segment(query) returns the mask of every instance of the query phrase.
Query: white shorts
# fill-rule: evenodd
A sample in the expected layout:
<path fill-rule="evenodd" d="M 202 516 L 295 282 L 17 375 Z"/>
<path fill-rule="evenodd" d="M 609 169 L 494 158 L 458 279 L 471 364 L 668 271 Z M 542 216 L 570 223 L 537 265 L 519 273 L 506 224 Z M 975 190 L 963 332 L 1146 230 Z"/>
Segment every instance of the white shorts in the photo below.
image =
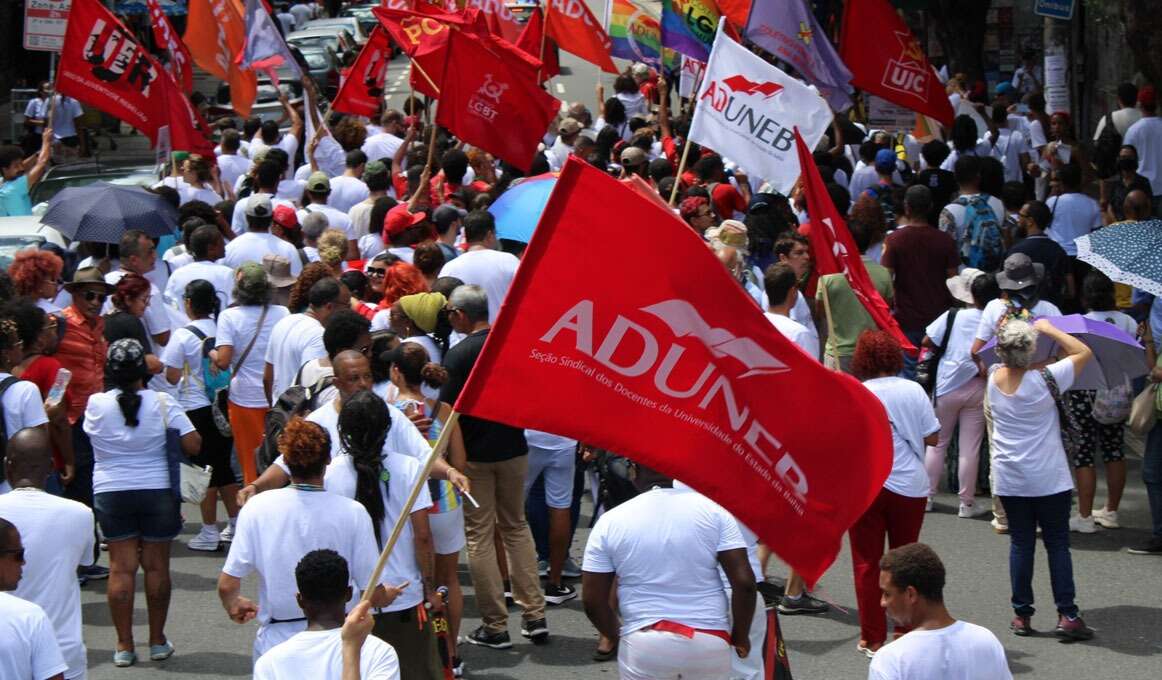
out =
<path fill-rule="evenodd" d="M 730 680 L 761 680 L 766 677 L 764 673 L 764 661 L 763 646 L 765 642 L 767 627 L 767 613 L 764 601 L 760 593 L 756 598 L 756 603 L 749 636 L 751 647 L 749 655 L 745 658 L 739 658 L 736 653 L 731 652 L 731 667 Z M 728 588 L 727 597 L 729 602 L 731 592 Z"/>
<path fill-rule="evenodd" d="M 435 554 L 439 555 L 458 554 L 466 544 L 463 505 L 452 510 L 440 513 L 429 513 L 429 522 L 432 534 Z"/>
<path fill-rule="evenodd" d="M 545 449 L 533 446 L 528 446 L 528 466 L 524 488 L 526 499 L 529 490 L 537 478 L 543 474 L 546 504 L 548 508 L 560 509 L 570 508 L 572 504 L 576 450 L 574 446 L 562 449 Z"/>
<path fill-rule="evenodd" d="M 642 629 L 622 637 L 618 649 L 618 661 L 621 680 L 727 680 L 731 671 L 731 658 L 734 654 L 732 647 L 722 638 L 707 633 L 695 633 L 693 638 L 687 638 L 679 634 L 648 629 Z"/>

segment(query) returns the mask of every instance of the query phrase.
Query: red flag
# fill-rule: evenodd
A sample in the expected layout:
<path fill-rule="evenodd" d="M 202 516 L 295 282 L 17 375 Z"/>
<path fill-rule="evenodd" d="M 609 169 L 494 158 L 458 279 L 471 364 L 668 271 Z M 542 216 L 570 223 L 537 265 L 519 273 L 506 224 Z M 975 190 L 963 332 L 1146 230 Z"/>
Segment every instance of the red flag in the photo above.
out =
<path fill-rule="evenodd" d="M 454 408 L 468 416 L 554 432 L 623 454 L 682 481 L 724 506 L 812 584 L 836 558 L 844 532 L 859 518 L 880 491 L 892 465 L 892 440 L 885 412 L 878 399 L 851 377 L 828 370 L 780 334 L 698 236 L 670 211 L 578 159 L 570 157 L 562 171 L 483 350 Z M 615 242 L 640 255 L 631 263 L 614 263 L 594 244 Z M 531 387 L 537 393 L 569 395 L 567 399 L 527 399 Z M 649 225 L 648 229 L 624 229 L 625 224 Z M 823 419 L 844 427 L 825 427 Z"/>
<path fill-rule="evenodd" d="M 386 31 L 380 27 L 376 27 L 359 54 L 332 104 L 334 111 L 368 117 L 373 117 L 378 110 L 383 96 L 386 69 L 391 57 L 391 49 Z"/>
<path fill-rule="evenodd" d="M 169 61 L 166 65 L 167 70 L 171 73 L 184 92 L 191 92 L 193 88 L 192 77 L 192 58 L 186 46 L 178 38 L 176 32 L 161 8 L 157 0 L 145 0 L 149 13 L 154 39 L 157 44 L 166 49 L 169 55 Z"/>
<path fill-rule="evenodd" d="M 553 39 L 560 48 L 600 67 L 603 71 L 616 74 L 618 70 L 613 63 L 611 56 L 612 42 L 601 24 L 592 14 L 583 0 L 547 0 L 545 6 L 544 29 L 548 36 Z"/>
<path fill-rule="evenodd" d="M 914 35 L 887 0 L 848 0 L 843 19 L 840 51 L 842 58 L 852 73 L 852 85 L 887 100 L 929 116 L 950 127 L 954 118 L 954 113 L 945 91 Z M 867 36 L 877 36 L 874 40 Z"/>
<path fill-rule="evenodd" d="M 795 136 L 801 172 L 801 180 L 812 225 L 809 236 L 812 250 L 813 265 L 819 275 L 841 273 L 845 275 L 853 292 L 867 310 L 879 328 L 892 334 L 907 352 L 914 354 L 918 351 L 904 334 L 871 280 L 855 243 L 842 217 L 832 203 L 809 149 L 796 129 Z"/>
<path fill-rule="evenodd" d="M 516 42 L 524 28 L 517 18 L 502 0 L 467 0 L 462 3 L 467 7 L 478 9 L 486 18 L 490 31 L 495 35 L 502 37 L 511 42 Z M 530 53 L 535 55 L 535 51 Z"/>
<path fill-rule="evenodd" d="M 69 15 L 57 78 L 57 91 L 109 114 L 129 124 L 154 141 L 159 127 L 167 123 L 163 103 L 164 85 L 157 82 L 166 74 L 113 14 L 97 0 L 74 0 Z"/>
<path fill-rule="evenodd" d="M 412 61 L 411 85 L 415 90 L 429 97 L 439 98 L 441 93 L 440 80 L 443 76 L 449 35 L 451 30 L 447 25 L 427 16 L 419 16 L 409 11 L 375 7 L 373 12 L 392 39 Z"/>
<path fill-rule="evenodd" d="M 752 4 L 752 0 L 715 0 L 715 4 L 720 15 L 726 16 L 728 21 L 735 30 L 741 31 L 746 27 Z M 736 34 L 730 37 L 741 43 L 740 37 Z"/>
<path fill-rule="evenodd" d="M 461 31 L 450 34 L 440 100 L 436 120 L 437 124 L 448 128 L 461 140 L 483 149 L 525 171 L 529 168 L 545 131 L 559 110 L 560 102 L 540 88 L 524 67 L 513 68 L 512 60 L 504 58 L 504 53 L 480 38 Z"/>
<path fill-rule="evenodd" d="M 540 59 L 543 65 L 540 71 L 541 83 L 560 73 L 559 60 L 556 44 L 545 36 L 543 15 L 540 8 L 533 9 L 523 30 L 515 43 L 516 47 L 531 55 Z"/>

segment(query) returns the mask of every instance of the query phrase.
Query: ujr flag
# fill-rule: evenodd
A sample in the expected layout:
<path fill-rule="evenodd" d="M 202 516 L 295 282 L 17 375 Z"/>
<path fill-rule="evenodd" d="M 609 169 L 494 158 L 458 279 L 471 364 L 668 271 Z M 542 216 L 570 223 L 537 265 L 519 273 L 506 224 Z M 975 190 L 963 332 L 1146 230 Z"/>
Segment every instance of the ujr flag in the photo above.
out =
<path fill-rule="evenodd" d="M 842 537 L 880 491 L 892 465 L 892 440 L 885 412 L 878 399 L 853 378 L 825 369 L 776 330 L 698 236 L 668 209 L 576 158 L 567 160 L 485 346 L 454 408 L 467 415 L 556 433 L 615 451 L 682 481 L 721 504 L 751 529 L 811 584 L 819 578 L 838 553 Z M 641 255 L 632 264 L 614 265 L 595 243 L 616 242 Z M 558 398 L 528 400 L 529 389 Z M 648 229 L 623 229 L 624 224 L 650 225 Z M 612 275 L 593 278 L 598 269 Z M 822 428 L 823 421 L 844 426 Z"/>
<path fill-rule="evenodd" d="M 814 90 L 765 61 L 731 39 L 719 30 L 697 96 L 694 117 L 689 134 L 691 140 L 732 159 L 754 176 L 765 178 L 780 192 L 788 193 L 800 174 L 799 165 L 794 146 L 794 127 L 798 128 L 812 149 L 831 125 L 832 114 L 827 104 Z"/>
<path fill-rule="evenodd" d="M 157 0 L 146 0 L 154 40 L 159 47 L 163 47 L 169 55 L 169 60 L 166 67 L 184 92 L 191 92 L 193 87 L 192 78 L 192 58 L 184 43 L 180 41 L 175 30 Z"/>
<path fill-rule="evenodd" d="M 333 109 L 339 112 L 372 118 L 379 110 L 384 92 L 384 84 L 387 66 L 391 58 L 391 48 L 386 31 L 381 26 L 376 26 L 356 59 L 333 102 Z"/>
<path fill-rule="evenodd" d="M 744 33 L 746 38 L 796 69 L 806 81 L 816 86 L 835 110 L 844 110 L 850 106 L 851 73 L 842 61 L 826 35 L 819 27 L 813 14 L 802 0 L 767 0 L 753 4 Z"/>

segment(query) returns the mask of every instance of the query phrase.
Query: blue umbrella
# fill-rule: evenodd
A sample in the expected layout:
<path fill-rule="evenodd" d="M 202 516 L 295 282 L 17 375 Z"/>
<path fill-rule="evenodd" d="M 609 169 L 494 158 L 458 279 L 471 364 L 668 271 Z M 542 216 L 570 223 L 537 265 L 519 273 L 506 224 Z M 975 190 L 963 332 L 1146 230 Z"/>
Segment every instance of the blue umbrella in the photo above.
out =
<path fill-rule="evenodd" d="M 509 239 L 525 243 L 529 242 L 557 180 L 556 173 L 548 173 L 519 180 L 509 187 L 487 210 L 495 217 L 497 238 Z"/>
<path fill-rule="evenodd" d="M 1127 222 L 1110 225 L 1090 234 L 1077 238 L 1075 242 L 1079 259 L 1092 265 L 1115 281 L 1126 284 L 1158 296 L 1162 296 L 1162 221 L 1153 219 L 1139 222 Z"/>
<path fill-rule="evenodd" d="M 98 182 L 85 186 L 64 188 L 51 199 L 47 210 L 41 219 L 41 223 L 55 228 L 64 235 L 74 240 L 105 243 L 118 243 L 122 234 L 129 229 L 139 229 L 153 238 L 173 234 L 178 226 L 178 210 L 163 197 L 139 187 Z"/>

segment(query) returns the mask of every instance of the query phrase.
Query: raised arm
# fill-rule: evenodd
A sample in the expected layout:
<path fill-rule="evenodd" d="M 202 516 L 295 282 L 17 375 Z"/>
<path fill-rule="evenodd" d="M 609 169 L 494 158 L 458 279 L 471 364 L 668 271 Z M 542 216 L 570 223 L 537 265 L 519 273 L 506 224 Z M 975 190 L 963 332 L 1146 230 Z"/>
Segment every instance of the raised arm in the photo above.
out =
<path fill-rule="evenodd" d="M 1058 344 L 1066 356 L 1072 360 L 1075 374 L 1079 374 L 1085 366 L 1093 357 L 1092 350 L 1079 340 L 1055 327 L 1046 319 L 1042 318 L 1033 323 L 1036 330 L 1048 336 Z"/>

